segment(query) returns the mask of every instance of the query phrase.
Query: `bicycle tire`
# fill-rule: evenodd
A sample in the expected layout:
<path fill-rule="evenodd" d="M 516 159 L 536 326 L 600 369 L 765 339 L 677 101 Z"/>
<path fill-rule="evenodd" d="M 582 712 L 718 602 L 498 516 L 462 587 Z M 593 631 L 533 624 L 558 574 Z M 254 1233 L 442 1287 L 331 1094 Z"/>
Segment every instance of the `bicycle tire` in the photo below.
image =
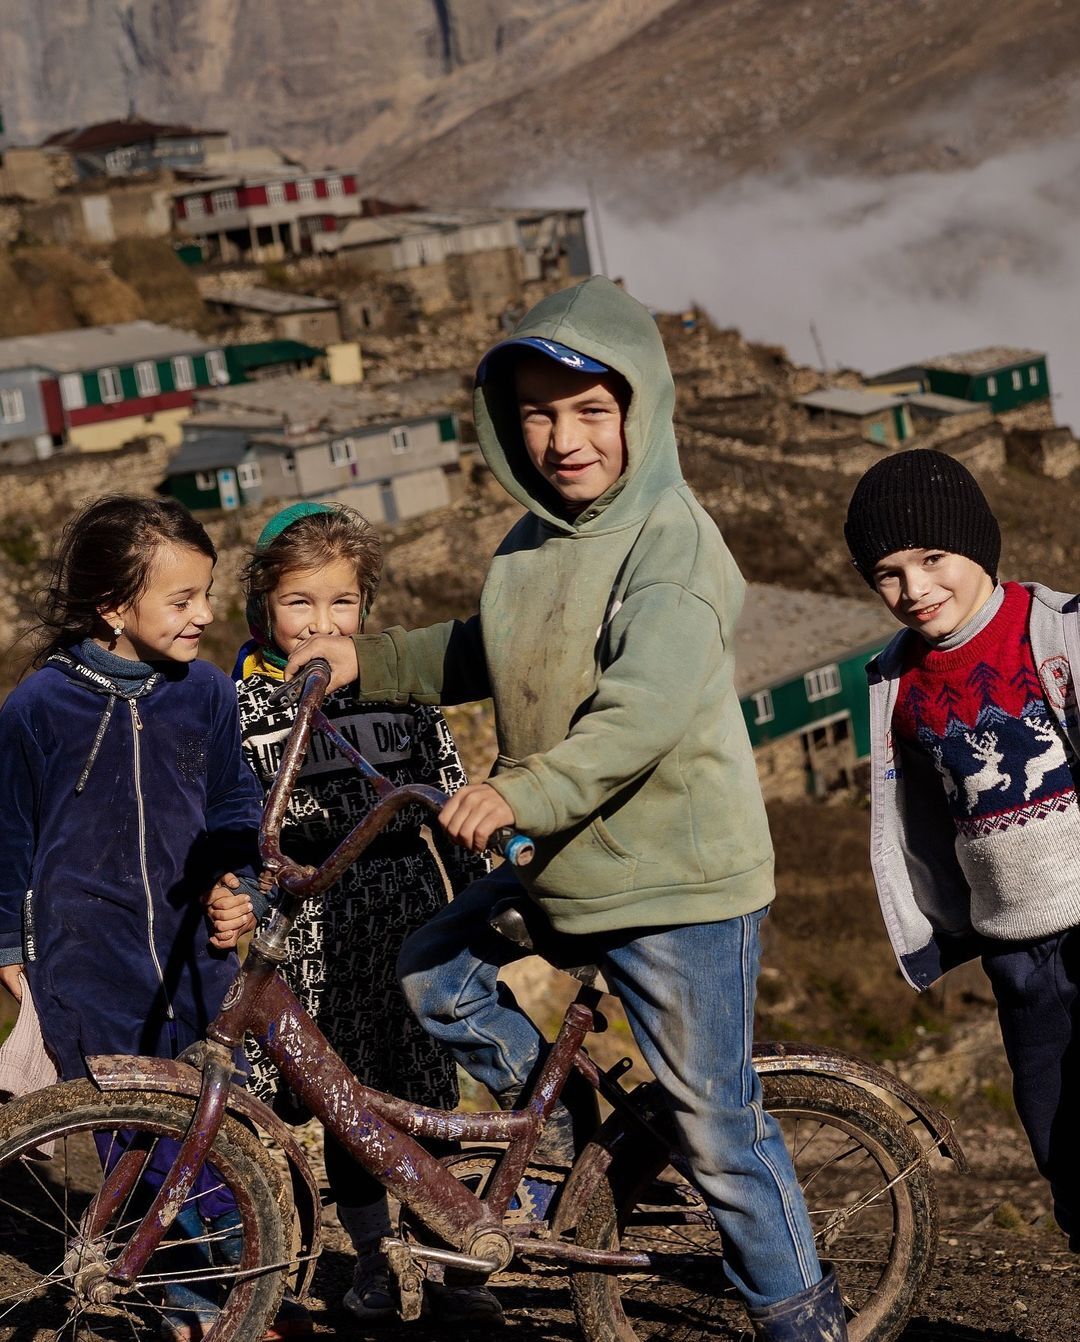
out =
<path fill-rule="evenodd" d="M 835 1078 L 806 1074 L 773 1074 L 762 1077 L 766 1108 L 781 1122 L 814 1226 L 820 1257 L 835 1264 L 847 1310 L 850 1342 L 894 1342 L 914 1308 L 933 1263 L 937 1231 L 936 1195 L 925 1153 L 907 1126 L 882 1100 L 866 1090 Z M 576 1244 L 595 1249 L 649 1249 L 671 1258 L 671 1272 L 632 1274 L 574 1271 L 571 1289 L 579 1327 L 588 1342 L 659 1342 L 698 1338 L 727 1342 L 753 1337 L 745 1313 L 720 1270 L 721 1239 L 699 1193 L 676 1168 L 682 1158 L 652 1141 L 630 1139 L 617 1145 L 612 1164 L 577 1219 Z M 661 1122 L 674 1134 L 666 1115 Z"/>
<path fill-rule="evenodd" d="M 161 1342 L 163 1274 L 176 1270 L 178 1239 L 164 1239 L 134 1284 L 108 1304 L 95 1304 L 87 1297 L 88 1284 L 104 1275 L 145 1211 L 146 1185 L 138 1182 L 95 1234 L 88 1236 L 91 1199 L 103 1181 L 101 1150 L 121 1150 L 116 1133 L 132 1152 L 150 1151 L 158 1139 L 183 1137 L 194 1109 L 192 1100 L 168 1094 L 133 1091 L 100 1092 L 89 1079 L 61 1083 L 16 1100 L 0 1110 L 0 1334 L 39 1341 L 85 1334 L 105 1342 Z M 248 1342 L 261 1336 L 279 1305 L 287 1270 L 284 1226 L 288 1224 L 288 1195 L 269 1155 L 254 1134 L 233 1118 L 227 1116 L 211 1148 L 210 1161 L 240 1210 L 244 1228 L 240 1263 L 208 1267 L 201 1290 L 214 1296 L 221 1310 L 203 1334 L 205 1342 Z M 35 1159 L 51 1142 L 56 1144 L 51 1162 Z M 172 1280 L 194 1280 L 185 1267 Z M 140 1167 L 144 1156 L 132 1154 L 132 1164 Z M 208 1233 L 205 1252 L 211 1254 L 213 1235 Z"/>

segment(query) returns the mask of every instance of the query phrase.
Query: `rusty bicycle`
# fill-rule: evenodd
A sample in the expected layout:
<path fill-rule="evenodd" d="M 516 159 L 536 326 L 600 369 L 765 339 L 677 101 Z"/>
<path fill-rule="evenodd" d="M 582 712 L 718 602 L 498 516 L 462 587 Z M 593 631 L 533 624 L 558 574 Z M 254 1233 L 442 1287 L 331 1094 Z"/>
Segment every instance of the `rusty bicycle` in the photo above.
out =
<path fill-rule="evenodd" d="M 0 1338 L 29 1342 L 81 1336 L 137 1342 L 159 1337 L 163 1290 L 178 1279 L 217 1291 L 221 1307 L 203 1334 L 207 1342 L 247 1342 L 262 1335 L 289 1281 L 303 1297 L 320 1253 L 320 1189 L 292 1128 L 238 1084 L 234 1058 L 247 1030 L 254 1034 L 294 1094 L 387 1189 L 402 1210 L 396 1232 L 383 1243 L 399 1289 L 402 1319 L 419 1316 L 425 1276 L 435 1265 L 483 1281 L 506 1269 L 568 1272 L 577 1322 L 585 1342 L 634 1342 L 747 1337 L 745 1318 L 719 1267 L 724 1245 L 679 1153 L 655 1082 L 624 1089 L 627 1058 L 602 1071 L 583 1048 L 587 1034 L 605 1028 L 595 967 L 568 964 L 549 946 L 526 901 L 493 911 L 493 925 L 525 949 L 546 952 L 580 983 L 536 1080 L 514 1110 L 470 1113 L 426 1109 L 364 1087 L 348 1071 L 278 974 L 289 928 L 305 901 L 324 891 L 402 806 L 418 805 L 435 814 L 447 798 L 420 784 L 394 789 L 321 714 L 330 668 L 314 661 L 280 693 L 296 702 L 296 716 L 259 834 L 263 861 L 278 883 L 280 901 L 256 937 L 204 1040 L 176 1060 L 103 1055 L 88 1060 L 90 1076 L 36 1092 L 0 1109 Z M 783 1127 L 823 1257 L 835 1264 L 847 1308 L 851 1342 L 891 1342 L 904 1327 L 932 1264 L 936 1238 L 936 1200 L 928 1155 L 936 1149 L 963 1166 L 964 1158 L 949 1119 L 890 1073 L 837 1050 L 764 1042 L 754 1048 L 767 1106 Z M 377 804 L 320 868 L 299 866 L 280 851 L 281 822 L 313 732 L 318 731 L 375 785 Z M 208 1231 L 204 1267 L 184 1266 L 172 1226 L 204 1167 L 235 1200 L 242 1224 L 242 1250 L 223 1262 Z M 545 1123 L 572 1072 L 585 1079 L 610 1109 L 569 1169 L 539 1163 L 533 1158 Z M 556 1191 L 542 1219 L 530 1219 L 517 1192 L 524 1178 L 548 1180 Z M 502 845 L 508 861 L 528 861 L 529 839 L 509 834 Z M 424 1147 L 426 1138 L 459 1143 L 457 1153 L 437 1158 Z"/>

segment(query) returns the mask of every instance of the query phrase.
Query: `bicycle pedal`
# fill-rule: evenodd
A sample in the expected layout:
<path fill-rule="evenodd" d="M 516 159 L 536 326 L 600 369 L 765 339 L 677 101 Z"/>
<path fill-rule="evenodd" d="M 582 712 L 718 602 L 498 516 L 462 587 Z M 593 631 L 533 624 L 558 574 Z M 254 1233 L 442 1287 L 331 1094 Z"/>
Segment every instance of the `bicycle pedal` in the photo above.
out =
<path fill-rule="evenodd" d="M 384 1238 L 381 1245 L 398 1287 L 400 1299 L 400 1312 L 402 1320 L 407 1322 L 419 1319 L 423 1306 L 423 1290 L 424 1274 L 406 1243 Z"/>

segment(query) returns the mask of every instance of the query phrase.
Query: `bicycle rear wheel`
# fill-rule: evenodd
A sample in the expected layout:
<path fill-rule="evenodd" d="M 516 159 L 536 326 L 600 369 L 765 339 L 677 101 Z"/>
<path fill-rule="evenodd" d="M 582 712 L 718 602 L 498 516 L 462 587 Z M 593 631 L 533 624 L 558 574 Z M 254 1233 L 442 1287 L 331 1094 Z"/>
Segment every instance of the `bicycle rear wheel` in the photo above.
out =
<path fill-rule="evenodd" d="M 113 1342 L 161 1342 L 165 1286 L 182 1279 L 219 1308 L 204 1334 L 206 1342 L 259 1339 L 280 1302 L 287 1267 L 284 1234 L 288 1198 L 271 1160 L 255 1136 L 234 1119 L 227 1117 L 211 1149 L 213 1191 L 228 1190 L 240 1212 L 244 1235 L 238 1261 L 227 1262 L 212 1231 L 199 1240 L 172 1237 L 162 1241 L 136 1282 L 102 1304 L 93 1299 L 148 1205 L 149 1190 L 142 1175 L 160 1142 L 182 1138 L 191 1119 L 192 1101 L 168 1094 L 119 1091 L 102 1093 L 89 1080 L 62 1083 L 17 1100 L 0 1110 L 0 1337 L 17 1337 L 28 1342 L 87 1337 Z M 96 1198 L 106 1181 L 105 1168 L 110 1169 L 109 1200 Z M 49 1143 L 55 1144 L 52 1160 L 35 1158 Z M 193 1258 L 206 1260 L 204 1267 L 191 1268 Z"/>
<path fill-rule="evenodd" d="M 762 1077 L 766 1107 L 781 1125 L 809 1211 L 820 1258 L 834 1263 L 848 1313 L 850 1342 L 891 1342 L 900 1334 L 932 1265 L 936 1241 L 936 1198 L 925 1155 L 909 1129 L 882 1101 L 859 1087 L 823 1076 L 774 1074 Z M 738 1342 L 753 1337 L 744 1311 L 721 1269 L 722 1241 L 702 1197 L 684 1175 L 680 1155 L 633 1139 L 617 1144 L 611 1166 L 577 1221 L 576 1242 L 584 1247 L 645 1252 L 654 1255 L 653 1267 L 633 1273 L 574 1272 L 571 1285 L 579 1325 L 588 1342 Z"/>

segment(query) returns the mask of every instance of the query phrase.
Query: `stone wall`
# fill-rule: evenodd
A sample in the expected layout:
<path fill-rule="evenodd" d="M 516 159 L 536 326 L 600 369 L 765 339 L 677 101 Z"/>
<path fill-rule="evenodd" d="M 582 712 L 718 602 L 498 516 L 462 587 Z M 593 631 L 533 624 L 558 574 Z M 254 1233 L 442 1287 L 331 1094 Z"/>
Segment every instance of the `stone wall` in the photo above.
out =
<path fill-rule="evenodd" d="M 1046 429 L 1018 427 L 1007 429 L 1005 442 L 1006 454 L 1009 463 L 1052 479 L 1065 479 L 1080 466 L 1080 447 L 1068 427 Z"/>
<path fill-rule="evenodd" d="M 119 491 L 140 494 L 153 494 L 163 478 L 165 466 L 174 449 L 157 436 L 133 442 L 119 449 L 84 455 L 76 452 L 62 451 L 44 460 L 11 465 L 3 473 L 3 488 L 0 492 L 0 527 L 26 522 L 28 518 L 42 519 L 43 524 L 58 514 L 66 515 L 85 501 L 98 495 Z"/>

